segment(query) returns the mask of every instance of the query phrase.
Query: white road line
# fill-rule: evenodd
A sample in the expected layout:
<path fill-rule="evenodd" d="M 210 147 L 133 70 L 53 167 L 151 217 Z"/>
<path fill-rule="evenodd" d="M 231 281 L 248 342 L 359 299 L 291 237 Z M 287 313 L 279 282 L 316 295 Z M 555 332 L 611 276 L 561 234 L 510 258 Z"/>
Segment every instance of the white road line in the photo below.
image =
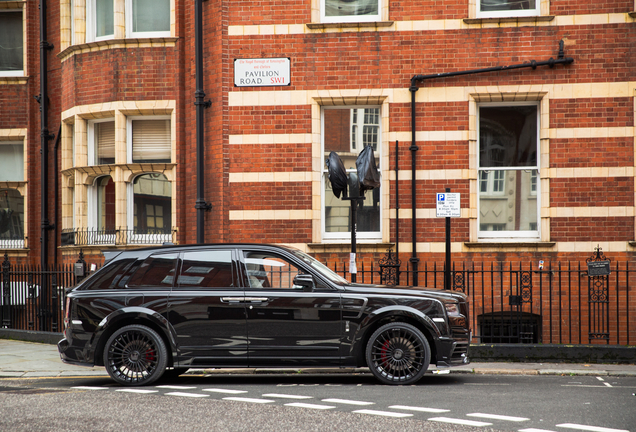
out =
<path fill-rule="evenodd" d="M 372 405 L 375 403 L 371 402 L 357 401 L 352 400 L 338 399 L 322 399 L 322 402 L 344 404 L 362 406 L 368 405 Z"/>
<path fill-rule="evenodd" d="M 414 414 L 404 413 L 400 413 L 383 411 L 369 410 L 357 410 L 352 412 L 354 413 L 372 415 L 380 416 L 393 417 L 401 418 L 408 417 L 412 417 L 413 415 Z"/>
<path fill-rule="evenodd" d="M 118 389 L 117 392 L 125 392 L 143 394 L 154 393 L 158 393 L 158 390 L 137 389 Z"/>
<path fill-rule="evenodd" d="M 166 395 L 184 397 L 201 398 L 205 397 L 209 397 L 209 395 L 180 392 L 168 392 L 170 393 L 166 393 Z"/>
<path fill-rule="evenodd" d="M 471 426 L 489 426 L 493 424 L 491 423 L 483 422 L 468 420 L 457 419 L 444 417 L 435 417 L 433 418 L 429 418 L 428 421 L 442 422 L 445 423 L 455 424 Z"/>
<path fill-rule="evenodd" d="M 403 405 L 394 405 L 388 407 L 392 409 L 404 410 L 422 412 L 437 413 L 450 412 L 450 410 L 444 409 L 429 408 L 423 407 L 401 406 Z"/>
<path fill-rule="evenodd" d="M 556 431 L 540 429 L 530 428 L 526 428 L 528 429 L 522 429 L 517 432 L 554 432 Z"/>
<path fill-rule="evenodd" d="M 333 409 L 336 407 L 334 406 L 320 405 L 316 404 L 298 403 L 289 403 L 284 405 L 286 406 L 304 408 L 322 410 Z"/>
<path fill-rule="evenodd" d="M 227 398 L 223 398 L 223 400 L 234 401 L 242 402 L 255 403 L 265 404 L 266 403 L 272 403 L 276 401 L 265 399 L 250 398 L 234 397 L 225 397 Z"/>
<path fill-rule="evenodd" d="M 592 426 L 583 425 L 567 423 L 565 424 L 560 424 L 555 426 L 558 427 L 567 428 L 587 431 L 596 432 L 630 432 L 627 430 L 623 430 L 608 428 Z"/>
<path fill-rule="evenodd" d="M 311 399 L 314 397 L 310 396 L 292 395 L 282 394 L 270 393 L 268 394 L 264 394 L 261 396 L 266 397 L 275 398 L 294 399 Z"/>
<path fill-rule="evenodd" d="M 165 385 L 159 385 L 155 387 L 157 388 L 161 388 L 170 389 L 181 390 L 194 389 L 197 387 L 193 386 L 185 386 Z"/>
<path fill-rule="evenodd" d="M 603 381 L 605 380 L 601 377 L 596 377 L 599 381 Z"/>
<path fill-rule="evenodd" d="M 241 394 L 246 393 L 249 391 L 239 390 L 226 389 L 210 388 L 205 388 L 207 389 L 202 389 L 203 391 L 210 392 L 228 394 Z"/>
<path fill-rule="evenodd" d="M 105 390 L 108 388 L 104 387 L 100 387 L 82 386 L 76 386 L 74 387 L 70 387 L 73 389 L 92 390 Z"/>
<path fill-rule="evenodd" d="M 498 415 L 494 414 L 474 413 L 469 413 L 471 414 L 466 414 L 467 416 L 474 417 L 490 419 L 495 420 L 501 420 L 517 422 L 527 421 L 530 419 L 528 418 L 517 417 Z"/>

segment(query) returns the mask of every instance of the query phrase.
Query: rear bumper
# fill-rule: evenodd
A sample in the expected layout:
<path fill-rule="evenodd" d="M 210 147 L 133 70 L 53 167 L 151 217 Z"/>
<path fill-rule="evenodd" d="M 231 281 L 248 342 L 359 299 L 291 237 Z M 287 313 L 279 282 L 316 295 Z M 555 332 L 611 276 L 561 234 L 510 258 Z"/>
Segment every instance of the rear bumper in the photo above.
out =
<path fill-rule="evenodd" d="M 75 365 L 77 366 L 92 367 L 95 365 L 84 361 L 79 357 L 77 355 L 77 350 L 72 349 L 68 340 L 65 338 L 60 340 L 57 345 L 61 360 L 65 363 Z"/>

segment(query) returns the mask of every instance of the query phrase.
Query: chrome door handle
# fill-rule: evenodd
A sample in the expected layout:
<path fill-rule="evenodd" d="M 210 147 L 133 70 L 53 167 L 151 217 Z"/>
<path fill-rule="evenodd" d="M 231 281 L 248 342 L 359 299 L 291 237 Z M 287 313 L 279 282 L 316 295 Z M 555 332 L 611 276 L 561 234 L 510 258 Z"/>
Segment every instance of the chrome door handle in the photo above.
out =
<path fill-rule="evenodd" d="M 240 303 L 245 301 L 244 297 L 222 297 L 221 300 L 222 302 L 231 303 Z"/>
<path fill-rule="evenodd" d="M 247 297 L 243 300 L 246 302 L 253 303 L 265 302 L 269 301 L 269 298 L 263 297 Z"/>

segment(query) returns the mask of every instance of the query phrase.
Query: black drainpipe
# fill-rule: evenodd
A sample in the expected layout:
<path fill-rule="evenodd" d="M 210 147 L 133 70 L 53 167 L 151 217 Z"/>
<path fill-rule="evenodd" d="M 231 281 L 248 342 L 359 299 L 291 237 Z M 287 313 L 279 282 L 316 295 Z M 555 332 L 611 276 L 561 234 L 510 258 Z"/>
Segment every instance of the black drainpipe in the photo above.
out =
<path fill-rule="evenodd" d="M 61 135 L 62 125 L 60 124 L 57 136 L 55 141 L 54 148 L 54 200 L 55 198 L 54 207 L 54 222 L 53 226 L 54 230 L 54 265 L 57 269 L 58 259 L 57 249 L 58 245 L 58 232 L 59 222 L 58 218 L 59 210 L 59 175 L 58 170 L 59 148 L 60 141 Z"/>
<path fill-rule="evenodd" d="M 197 243 L 201 244 L 205 242 L 204 224 L 205 218 L 205 211 L 209 211 L 212 205 L 204 200 L 204 168 L 205 164 L 204 155 L 204 108 L 211 107 L 211 100 L 205 101 L 205 93 L 203 90 L 203 69 L 202 12 L 202 0 L 195 0 L 195 60 L 196 74 L 195 78 L 196 82 L 195 98 L 196 114 L 196 140 L 197 194 L 195 208 L 197 211 Z"/>
<path fill-rule="evenodd" d="M 40 0 L 40 94 L 36 99 L 40 102 L 41 122 L 41 230 L 41 267 L 46 270 L 48 266 L 48 231 L 54 228 L 50 223 L 48 217 L 48 144 L 49 140 L 53 139 L 54 135 L 50 134 L 48 127 L 48 108 L 49 104 L 48 97 L 47 72 L 47 51 L 53 49 L 53 46 L 47 42 L 46 12 L 46 0 Z"/>
<path fill-rule="evenodd" d="M 415 153 L 419 148 L 415 145 L 416 141 L 416 127 L 415 94 L 418 90 L 417 82 L 424 80 L 476 74 L 488 72 L 505 71 L 507 70 L 529 68 L 535 69 L 539 66 L 548 66 L 552 68 L 556 65 L 562 64 L 565 65 L 573 63 L 575 59 L 568 57 L 564 57 L 564 40 L 559 41 L 559 51 L 557 60 L 550 58 L 549 60 L 537 62 L 533 60 L 527 63 L 505 66 L 497 66 L 488 68 L 424 75 L 416 75 L 411 78 L 411 85 L 409 89 L 411 93 L 411 101 L 412 139 L 410 150 L 412 157 L 412 258 L 410 260 L 413 266 L 413 285 L 418 285 L 418 266 L 419 260 L 416 254 L 416 184 L 415 180 L 416 170 Z"/>

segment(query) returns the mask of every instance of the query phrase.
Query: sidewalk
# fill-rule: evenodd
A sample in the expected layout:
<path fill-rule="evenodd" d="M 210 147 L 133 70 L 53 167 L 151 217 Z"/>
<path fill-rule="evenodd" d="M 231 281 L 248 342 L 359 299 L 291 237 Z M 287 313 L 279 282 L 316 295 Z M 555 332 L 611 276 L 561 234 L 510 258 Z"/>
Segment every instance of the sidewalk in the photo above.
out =
<path fill-rule="evenodd" d="M 61 362 L 56 345 L 0 339 L 0 378 L 59 377 L 84 376 L 108 376 L 103 367 L 89 368 L 65 364 Z M 551 363 L 479 362 L 468 365 L 438 370 L 433 366 L 429 372 L 436 373 L 466 374 L 470 373 L 483 374 L 534 375 L 583 375 L 606 376 L 629 376 L 636 377 L 636 364 L 597 364 Z M 234 374 L 299 373 L 297 369 L 252 369 L 190 369 L 189 374 Z M 319 369 L 309 368 L 299 371 L 306 374 L 333 373 L 369 372 L 365 368 L 353 369 L 343 369 L 335 368 Z"/>

